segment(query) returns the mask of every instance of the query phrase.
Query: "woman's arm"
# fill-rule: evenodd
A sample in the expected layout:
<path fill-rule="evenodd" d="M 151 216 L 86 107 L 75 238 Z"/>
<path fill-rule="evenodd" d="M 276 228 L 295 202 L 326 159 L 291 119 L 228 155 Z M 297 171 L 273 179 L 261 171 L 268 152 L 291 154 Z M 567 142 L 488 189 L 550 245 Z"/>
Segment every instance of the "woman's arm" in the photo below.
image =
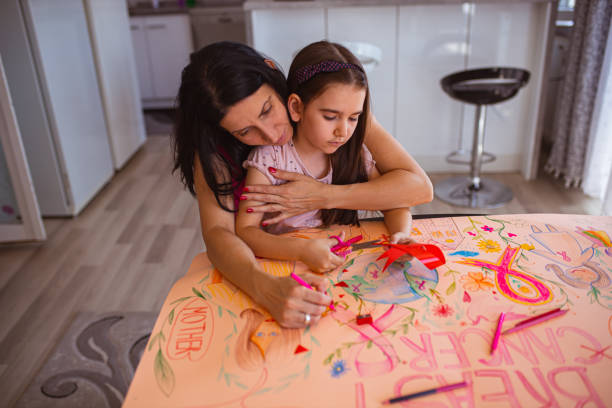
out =
<path fill-rule="evenodd" d="M 304 327 L 305 323 L 304 316 L 306 312 L 311 315 L 311 324 L 316 323 L 332 299 L 324 293 L 327 289 L 327 281 L 322 277 L 306 273 L 303 278 L 318 291 L 307 290 L 288 277 L 280 278 L 269 274 L 262 270 L 250 249 L 234 232 L 234 214 L 219 207 L 214 194 L 205 181 L 199 159 L 195 158 L 194 181 L 199 210 L 202 233 L 209 259 L 226 278 L 246 293 L 257 303 L 264 307 L 281 326 L 292 328 Z M 229 203 L 231 209 L 233 204 Z"/>
<path fill-rule="evenodd" d="M 248 203 L 242 200 L 236 220 L 236 233 L 252 250 L 256 256 L 268 258 L 287 260 L 298 260 L 304 262 L 315 272 L 323 272 L 331 270 L 337 267 L 342 263 L 343 259 L 331 252 L 330 248 L 338 243 L 333 239 L 304 239 L 271 234 L 261 229 L 260 225 L 263 215 L 262 213 L 247 212 L 247 208 L 258 203 L 250 201 Z M 271 184 L 265 175 L 255 168 L 249 168 L 246 179 L 246 183 L 257 184 Z"/>
<path fill-rule="evenodd" d="M 254 185 L 247 183 L 247 199 L 268 203 L 260 206 L 252 206 L 254 212 L 280 212 L 279 215 L 266 222 L 273 223 L 311 210 L 336 208 L 345 209 L 384 210 L 414 206 L 431 201 L 433 197 L 433 188 L 428 176 L 413 158 L 404 149 L 398 141 L 385 131 L 372 115 L 369 122 L 365 143 L 377 163 L 376 165 L 382 176 L 367 182 L 348 185 L 329 185 L 318 182 L 307 176 L 278 170 L 273 175 L 280 179 L 293 181 L 279 186 Z"/>

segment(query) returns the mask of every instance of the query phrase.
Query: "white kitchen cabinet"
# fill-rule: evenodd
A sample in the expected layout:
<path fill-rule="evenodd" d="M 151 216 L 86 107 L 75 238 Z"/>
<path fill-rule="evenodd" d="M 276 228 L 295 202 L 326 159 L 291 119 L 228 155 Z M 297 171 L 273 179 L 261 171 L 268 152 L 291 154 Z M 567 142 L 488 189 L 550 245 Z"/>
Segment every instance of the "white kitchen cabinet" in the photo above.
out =
<path fill-rule="evenodd" d="M 189 62 L 189 56 L 193 50 L 193 43 L 188 15 L 164 15 L 162 16 L 139 16 L 130 18 L 132 37 L 134 47 L 143 107 L 148 108 L 164 108 L 173 107 L 180 84 L 180 78 L 182 70 Z"/>
<path fill-rule="evenodd" d="M 367 73 L 371 97 L 371 108 L 377 119 L 383 127 L 393 134 L 395 126 L 394 120 L 395 114 L 395 93 L 396 43 L 397 39 L 396 24 L 396 6 L 384 6 L 382 7 L 350 7 L 328 8 L 327 13 L 327 38 L 333 42 L 357 42 L 371 44 L 382 49 L 382 57 L 380 63 Z"/>
<path fill-rule="evenodd" d="M 86 0 L 86 9 L 89 23 L 91 40 L 97 64 L 97 71 L 110 142 L 112 156 L 115 169 L 120 169 L 145 141 L 145 130 L 132 44 L 130 38 L 128 15 L 124 0 Z"/>
<path fill-rule="evenodd" d="M 446 95 L 440 86 L 440 79 L 449 73 L 464 69 L 468 53 L 467 22 L 469 9 L 456 5 L 435 5 L 403 6 L 399 8 L 398 61 L 396 129 L 395 135 L 405 148 L 429 171 L 442 169 L 446 166 L 445 155 L 456 149 L 461 131 L 462 111 L 462 104 Z"/>
<path fill-rule="evenodd" d="M 469 155 L 473 139 L 475 107 L 453 99 L 441 89 L 440 80 L 448 74 L 466 69 L 500 66 L 507 66 L 527 69 L 532 74 L 529 83 L 513 98 L 505 102 L 488 106 L 484 148 L 496 156 L 496 160 L 483 166 L 483 171 L 521 171 L 526 178 L 533 177 L 532 167 L 536 158 L 532 151 L 536 143 L 536 125 L 538 118 L 542 74 L 546 53 L 545 47 L 550 9 L 549 3 L 513 2 L 490 4 L 460 4 L 403 6 L 399 7 L 399 27 L 396 135 L 403 145 L 428 172 L 467 171 L 467 166 L 447 163 L 446 156 L 454 150 L 461 149 Z"/>
<path fill-rule="evenodd" d="M 275 9 L 252 10 L 251 18 L 253 47 L 257 50 L 273 59 L 281 65 L 285 74 L 287 74 L 292 60 L 296 53 L 305 46 L 313 42 L 326 38 L 325 9 L 310 9 L 300 10 L 298 14 L 295 10 Z"/>
<path fill-rule="evenodd" d="M 488 113 L 485 137 L 485 149 L 497 155 L 497 160 L 484 166 L 483 171 L 521 171 L 527 179 L 534 178 L 537 164 L 542 81 L 547 54 L 546 46 L 555 2 L 536 0 L 519 0 L 511 2 L 475 2 L 446 1 L 435 4 L 411 4 L 373 7 L 374 1 L 365 1 L 358 7 L 326 7 L 326 2 L 290 4 L 284 2 L 246 1 L 244 7 L 250 14 L 249 35 L 255 48 L 278 60 L 286 71 L 297 49 L 324 38 L 337 42 L 367 42 L 383 49 L 381 63 L 369 73 L 373 112 L 385 128 L 395 136 L 426 170 L 432 172 L 467 171 L 467 166 L 446 163 L 446 155 L 459 148 L 471 149 L 474 119 L 474 107 L 449 98 L 440 87 L 440 80 L 449 73 L 477 67 L 506 66 L 525 68 L 531 72 L 530 82 L 513 99 L 491 107 Z"/>
<path fill-rule="evenodd" d="M 98 79 L 84 4 L 82 0 L 59 0 L 51 2 L 44 0 L 0 2 L 0 51 L 6 58 L 4 62 L 9 86 L 41 213 L 47 216 L 77 215 L 113 175 L 113 164 Z"/>

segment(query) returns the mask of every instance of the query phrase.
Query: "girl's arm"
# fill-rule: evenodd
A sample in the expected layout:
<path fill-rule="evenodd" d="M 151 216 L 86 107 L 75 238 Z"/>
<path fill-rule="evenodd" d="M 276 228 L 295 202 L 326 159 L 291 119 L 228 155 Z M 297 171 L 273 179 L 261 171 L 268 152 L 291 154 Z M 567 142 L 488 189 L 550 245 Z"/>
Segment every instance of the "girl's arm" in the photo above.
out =
<path fill-rule="evenodd" d="M 348 185 L 327 185 L 304 175 L 277 170 L 274 176 L 280 179 L 293 181 L 280 186 L 258 185 L 247 182 L 248 192 L 244 195 L 250 200 L 268 203 L 252 207 L 255 212 L 280 212 L 279 215 L 266 222 L 273 223 L 311 210 L 336 208 L 345 209 L 384 210 L 409 207 L 431 201 L 433 197 L 433 187 L 427 175 L 401 144 L 382 128 L 382 127 L 371 114 L 365 142 L 371 153 L 382 176 L 367 182 Z"/>
<path fill-rule="evenodd" d="M 228 212 L 219 207 L 214 194 L 205 181 L 199 159 L 195 158 L 194 181 L 199 210 L 202 233 L 209 259 L 216 268 L 230 281 L 251 297 L 254 301 L 264 307 L 281 326 L 292 328 L 300 328 L 305 326 L 304 314 L 311 314 L 311 324 L 315 324 L 332 299 L 324 293 L 327 289 L 327 281 L 322 277 L 312 274 L 306 274 L 302 277 L 318 291 L 307 290 L 289 277 L 277 277 L 267 273 L 261 268 L 250 248 L 234 233 L 234 213 Z"/>
<path fill-rule="evenodd" d="M 342 263 L 343 259 L 331 252 L 330 248 L 338 242 L 333 239 L 307 239 L 273 235 L 262 230 L 260 226 L 263 214 L 246 211 L 252 206 L 258 203 L 241 201 L 236 221 L 236 233 L 252 250 L 256 256 L 277 259 L 299 261 L 306 263 L 313 271 L 324 272 L 335 268 Z M 248 169 L 246 183 L 271 184 L 266 176 L 253 167 Z"/>
<path fill-rule="evenodd" d="M 412 216 L 410 210 L 407 206 L 406 208 L 400 208 L 383 211 L 384 221 L 390 235 L 389 242 L 395 244 L 405 244 L 413 242 L 410 236 L 412 228 Z M 380 178 L 380 174 L 375 167 L 368 174 L 369 180 L 374 180 Z"/>

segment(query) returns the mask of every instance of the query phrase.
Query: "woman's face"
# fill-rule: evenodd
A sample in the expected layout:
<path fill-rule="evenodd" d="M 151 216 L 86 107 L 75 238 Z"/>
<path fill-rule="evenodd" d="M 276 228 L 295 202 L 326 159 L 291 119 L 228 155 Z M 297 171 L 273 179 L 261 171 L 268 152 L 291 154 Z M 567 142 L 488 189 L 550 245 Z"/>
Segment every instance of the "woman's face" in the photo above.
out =
<path fill-rule="evenodd" d="M 248 145 L 283 145 L 291 139 L 293 131 L 284 103 L 280 99 L 277 93 L 271 86 L 264 83 L 256 92 L 240 101 L 228 109 L 227 113 L 219 124 L 240 141 Z"/>

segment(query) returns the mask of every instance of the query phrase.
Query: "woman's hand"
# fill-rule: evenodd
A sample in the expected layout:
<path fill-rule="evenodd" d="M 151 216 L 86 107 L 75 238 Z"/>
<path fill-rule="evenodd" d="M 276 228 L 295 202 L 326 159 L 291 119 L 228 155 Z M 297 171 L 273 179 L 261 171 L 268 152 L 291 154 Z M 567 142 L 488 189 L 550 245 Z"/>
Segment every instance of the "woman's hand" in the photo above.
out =
<path fill-rule="evenodd" d="M 306 264 L 312 271 L 322 273 L 330 271 L 340 266 L 344 262 L 344 258 L 337 255 L 331 251 L 331 247 L 335 246 L 339 242 L 334 238 L 328 238 L 326 239 L 317 238 L 305 240 L 303 248 L 299 259 Z M 344 240 L 344 232 L 340 235 L 340 239 Z"/>
<path fill-rule="evenodd" d="M 313 290 L 303 287 L 290 277 L 275 277 L 270 275 L 271 281 L 260 289 L 263 293 L 259 302 L 267 309 L 275 320 L 282 326 L 288 328 L 303 328 L 309 325 L 316 325 L 332 300 L 326 293 L 328 286 L 328 282 L 324 277 L 309 273 L 305 273 L 300 276 L 315 289 Z M 306 314 L 311 317 L 307 323 Z"/>
<path fill-rule="evenodd" d="M 326 207 L 327 199 L 328 196 L 327 191 L 328 185 L 320 182 L 306 175 L 276 169 L 276 171 L 270 173 L 278 179 L 290 181 L 281 185 L 247 185 L 243 194 L 247 199 L 267 203 L 265 204 L 251 207 L 255 213 L 279 213 L 274 217 L 266 220 L 266 224 L 275 224 L 287 218 L 295 216 L 310 211 L 318 210 Z"/>

